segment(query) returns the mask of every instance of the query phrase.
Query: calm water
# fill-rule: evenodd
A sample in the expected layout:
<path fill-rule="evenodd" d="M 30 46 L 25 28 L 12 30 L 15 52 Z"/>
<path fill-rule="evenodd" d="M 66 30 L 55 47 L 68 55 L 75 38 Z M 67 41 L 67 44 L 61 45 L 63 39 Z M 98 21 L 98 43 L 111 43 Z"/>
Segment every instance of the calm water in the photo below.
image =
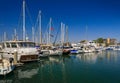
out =
<path fill-rule="evenodd" d="M 26 64 L 22 67 L 17 68 L 11 73 L 5 77 L 0 76 L 0 83 L 120 83 L 120 51 L 105 51 L 107 52 L 97 53 L 92 53 L 80 54 L 76 55 L 62 56 L 50 57 L 46 59 L 42 59 L 38 62 L 28 63 Z"/>

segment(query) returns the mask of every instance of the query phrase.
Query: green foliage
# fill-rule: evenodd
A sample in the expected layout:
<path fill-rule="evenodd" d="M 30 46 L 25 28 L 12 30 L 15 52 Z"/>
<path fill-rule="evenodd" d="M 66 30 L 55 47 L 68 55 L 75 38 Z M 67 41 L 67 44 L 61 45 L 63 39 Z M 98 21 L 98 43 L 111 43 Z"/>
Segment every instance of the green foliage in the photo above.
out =
<path fill-rule="evenodd" d="M 85 40 L 81 40 L 80 43 L 85 43 L 87 41 Z"/>
<path fill-rule="evenodd" d="M 103 43 L 104 41 L 104 39 L 103 38 L 99 38 L 95 41 L 97 41 L 97 43 Z"/>
<path fill-rule="evenodd" d="M 93 40 L 93 42 L 97 43 L 97 40 Z"/>

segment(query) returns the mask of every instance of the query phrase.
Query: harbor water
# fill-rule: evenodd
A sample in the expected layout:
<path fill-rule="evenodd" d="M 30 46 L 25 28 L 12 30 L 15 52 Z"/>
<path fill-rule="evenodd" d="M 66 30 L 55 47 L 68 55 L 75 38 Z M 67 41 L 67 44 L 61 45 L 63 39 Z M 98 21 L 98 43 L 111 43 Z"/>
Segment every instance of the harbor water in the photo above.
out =
<path fill-rule="evenodd" d="M 98 53 L 94 53 L 76 54 L 60 56 L 51 56 L 47 58 L 43 58 L 36 62 L 25 63 L 23 66 L 17 68 L 12 72 L 6 76 L 0 76 L 0 83 L 120 83 L 120 51 L 105 51 Z"/>

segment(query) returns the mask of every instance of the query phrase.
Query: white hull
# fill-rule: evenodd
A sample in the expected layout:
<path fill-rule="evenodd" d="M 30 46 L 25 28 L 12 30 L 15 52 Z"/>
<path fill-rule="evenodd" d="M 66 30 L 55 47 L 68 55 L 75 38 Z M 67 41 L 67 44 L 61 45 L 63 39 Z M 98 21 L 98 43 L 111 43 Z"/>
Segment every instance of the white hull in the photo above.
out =
<path fill-rule="evenodd" d="M 63 51 L 62 53 L 62 50 L 49 50 L 50 54 L 48 54 L 53 56 L 56 55 L 62 55 Z"/>
<path fill-rule="evenodd" d="M 14 70 L 15 66 L 12 64 L 14 63 L 10 64 L 9 60 L 3 59 L 1 63 L 0 61 L 0 75 L 4 75 L 8 74 Z"/>

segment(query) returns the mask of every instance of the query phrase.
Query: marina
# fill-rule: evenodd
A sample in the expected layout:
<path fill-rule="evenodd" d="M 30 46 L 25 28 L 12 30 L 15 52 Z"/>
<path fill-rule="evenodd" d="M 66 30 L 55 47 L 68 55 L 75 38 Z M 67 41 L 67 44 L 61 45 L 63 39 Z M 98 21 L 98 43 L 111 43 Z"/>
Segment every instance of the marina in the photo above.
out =
<path fill-rule="evenodd" d="M 24 67 L 19 67 L 17 68 L 11 73 L 4 77 L 0 76 L 0 83 L 7 83 L 5 82 L 14 83 L 39 83 L 37 82 L 44 83 L 65 83 L 75 83 L 73 82 L 81 83 L 79 82 L 88 83 L 118 83 L 120 82 L 119 78 L 120 74 L 119 72 L 120 68 L 120 61 L 119 63 L 120 57 L 120 51 L 105 51 L 101 53 L 92 53 L 78 54 L 74 54 L 63 56 L 51 56 L 48 58 L 41 59 L 37 62 L 27 63 L 22 66 Z"/>
<path fill-rule="evenodd" d="M 101 0 L 97 2 L 96 0 L 84 0 L 70 0 L 68 4 L 68 0 L 49 0 L 51 1 L 43 0 L 44 1 L 38 0 L 33 1 L 23 0 L 13 1 L 5 0 L 1 0 L 0 11 L 2 10 L 0 17 L 0 83 L 120 83 L 120 41 L 119 34 L 118 30 L 120 26 L 119 22 L 120 16 L 120 12 L 117 11 L 120 10 L 120 2 L 108 1 L 104 2 Z M 5 5 L 6 1 L 11 4 Z"/>

